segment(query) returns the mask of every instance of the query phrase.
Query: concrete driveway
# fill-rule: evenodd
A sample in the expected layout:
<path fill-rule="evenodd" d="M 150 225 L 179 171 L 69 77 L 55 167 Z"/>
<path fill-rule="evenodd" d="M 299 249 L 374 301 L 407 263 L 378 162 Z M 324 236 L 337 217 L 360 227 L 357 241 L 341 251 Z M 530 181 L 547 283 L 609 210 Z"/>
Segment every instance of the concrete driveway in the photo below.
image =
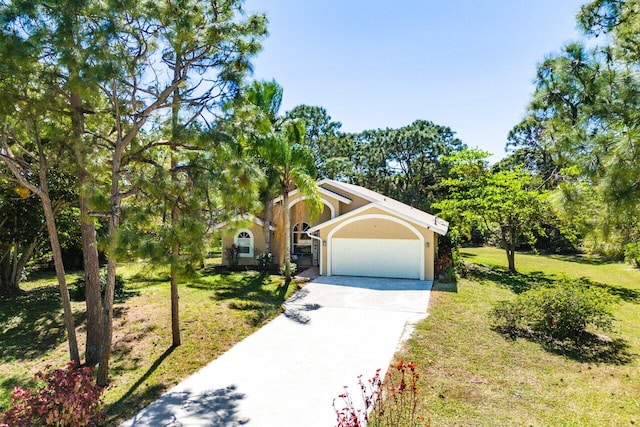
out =
<path fill-rule="evenodd" d="M 371 378 L 378 368 L 386 369 L 401 341 L 416 322 L 425 317 L 432 282 L 409 280 L 344 277 L 318 277 L 286 302 L 284 313 L 179 384 L 123 425 L 128 426 L 316 426 L 329 427 L 337 423 L 332 401 L 347 387 L 358 403 L 357 377 Z"/>

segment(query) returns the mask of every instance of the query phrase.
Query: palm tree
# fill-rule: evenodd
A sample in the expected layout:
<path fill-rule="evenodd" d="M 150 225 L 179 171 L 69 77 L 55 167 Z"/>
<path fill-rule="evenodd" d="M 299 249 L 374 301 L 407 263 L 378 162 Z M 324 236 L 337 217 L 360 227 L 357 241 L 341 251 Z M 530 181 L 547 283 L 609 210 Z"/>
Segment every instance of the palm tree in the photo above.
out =
<path fill-rule="evenodd" d="M 316 166 L 313 154 L 309 148 L 304 146 L 304 139 L 306 128 L 304 121 L 297 119 L 286 119 L 278 115 L 282 100 L 283 88 L 274 80 L 271 81 L 255 81 L 243 89 L 243 102 L 234 113 L 241 123 L 251 152 L 263 172 L 264 180 L 261 193 L 264 201 L 265 247 L 267 253 L 271 253 L 270 231 L 268 226 L 271 222 L 271 212 L 272 200 L 278 195 L 282 196 L 281 240 L 283 244 L 285 282 L 287 286 L 291 279 L 291 257 L 289 192 L 296 188 L 307 198 L 311 215 L 319 213 L 322 206 L 316 182 Z"/>
<path fill-rule="evenodd" d="M 292 190 L 297 189 L 301 195 L 306 197 L 311 216 L 316 215 L 321 211 L 322 203 L 316 180 L 316 166 L 313 154 L 309 148 L 304 145 L 304 137 L 306 130 L 303 120 L 288 120 L 283 122 L 279 131 L 273 133 L 266 139 L 260 150 L 260 158 L 275 174 L 282 199 L 282 239 L 283 243 L 285 286 L 290 283 L 292 270 L 291 263 L 290 217 L 289 194 Z"/>
<path fill-rule="evenodd" d="M 264 174 L 264 180 L 261 192 L 261 197 L 264 202 L 264 221 L 266 225 L 264 228 L 265 250 L 267 254 L 271 254 L 271 234 L 269 226 L 271 222 L 271 202 L 277 194 L 278 173 L 266 162 L 262 158 L 260 154 L 260 148 L 272 134 L 279 131 L 282 120 L 278 115 L 282 100 L 283 88 L 273 79 L 272 81 L 255 81 L 243 89 L 245 100 L 251 108 L 249 112 L 250 117 L 251 129 L 250 143 L 257 158 L 258 163 Z"/>

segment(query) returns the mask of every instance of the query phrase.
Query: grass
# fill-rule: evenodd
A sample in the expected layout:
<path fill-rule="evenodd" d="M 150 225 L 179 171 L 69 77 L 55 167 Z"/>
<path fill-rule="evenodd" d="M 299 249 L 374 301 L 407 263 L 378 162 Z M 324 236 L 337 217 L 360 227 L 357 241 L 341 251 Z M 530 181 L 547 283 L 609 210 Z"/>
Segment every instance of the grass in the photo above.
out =
<path fill-rule="evenodd" d="M 517 254 L 516 266 L 520 274 L 513 276 L 507 273 L 505 252 L 490 248 L 462 249 L 464 260 L 483 267 L 473 269 L 471 275 L 453 284 L 435 283 L 429 308 L 430 316 L 418 325 L 412 337 L 397 357 L 421 365 L 420 398 L 434 426 L 629 426 L 640 423 L 640 271 L 624 264 L 602 262 L 594 258 Z M 563 276 L 587 279 L 621 297 L 616 312 L 615 332 L 610 337 L 624 345 L 610 356 L 591 359 L 574 354 L 553 351 L 540 343 L 521 338 L 510 339 L 493 330 L 488 315 L 495 302 L 508 299 L 537 283 L 557 280 Z"/>
<path fill-rule="evenodd" d="M 171 348 L 170 307 L 168 279 L 166 272 L 135 263 L 123 265 L 118 272 L 127 280 L 125 297 L 115 305 L 114 334 L 114 348 L 111 361 L 111 382 L 104 395 L 109 425 L 116 425 L 158 397 L 166 390 L 217 357 L 279 313 L 282 302 L 295 290 L 295 283 L 287 290 L 283 290 L 281 277 L 250 272 L 225 273 L 215 271 L 210 260 L 201 275 L 180 286 L 180 318 L 183 345 Z M 7 407 L 13 386 L 33 386 L 33 374 L 47 365 L 63 366 L 68 359 L 68 350 L 57 289 L 54 275 L 42 275 L 35 279 L 23 284 L 24 294 L 12 300 L 0 300 L 0 411 Z M 80 349 L 84 348 L 84 303 L 73 302 Z M 78 275 L 69 275 L 70 284 Z"/>

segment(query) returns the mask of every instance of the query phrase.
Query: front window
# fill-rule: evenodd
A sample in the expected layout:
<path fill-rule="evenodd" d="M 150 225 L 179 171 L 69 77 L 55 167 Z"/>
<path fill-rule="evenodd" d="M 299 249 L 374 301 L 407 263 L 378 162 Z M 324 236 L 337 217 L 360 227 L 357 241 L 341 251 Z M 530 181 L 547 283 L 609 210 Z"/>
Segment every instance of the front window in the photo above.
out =
<path fill-rule="evenodd" d="M 306 233 L 310 228 L 309 224 L 303 222 L 295 225 L 292 231 L 292 253 L 298 255 L 311 255 L 312 240 Z"/>
<path fill-rule="evenodd" d="M 253 237 L 252 233 L 248 230 L 239 230 L 234 239 L 234 243 L 238 248 L 238 257 L 253 257 L 254 250 L 253 245 Z"/>

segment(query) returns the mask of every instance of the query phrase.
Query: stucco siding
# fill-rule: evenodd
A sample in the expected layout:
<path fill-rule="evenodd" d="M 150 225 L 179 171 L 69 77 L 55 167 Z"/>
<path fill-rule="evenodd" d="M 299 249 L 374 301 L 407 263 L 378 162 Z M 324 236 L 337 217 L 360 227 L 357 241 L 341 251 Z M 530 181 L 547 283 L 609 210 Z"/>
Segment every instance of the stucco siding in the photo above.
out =
<path fill-rule="evenodd" d="M 424 276 L 425 280 L 434 280 L 434 254 L 436 247 L 436 240 L 435 233 L 427 228 L 410 222 L 403 218 L 394 215 L 375 207 L 364 211 L 359 215 L 350 218 L 350 223 L 337 230 L 331 237 L 346 238 L 396 239 L 419 239 L 414 232 L 400 223 L 395 222 L 388 219 L 376 218 L 357 220 L 358 217 L 369 215 L 379 215 L 387 217 L 392 217 L 404 222 L 411 224 L 422 236 L 424 240 Z M 320 230 L 320 236 L 323 241 L 327 243 L 328 236 L 335 229 L 345 223 L 343 221 L 339 221 Z M 321 248 L 323 262 L 321 272 L 322 275 L 328 275 L 328 263 L 331 262 L 328 256 L 328 244 L 323 244 Z"/>
<path fill-rule="evenodd" d="M 418 238 L 412 231 L 403 225 L 387 219 L 382 219 L 376 218 L 374 219 L 365 219 L 354 222 L 340 229 L 334 233 L 333 238 L 365 238 L 388 239 L 404 239 L 413 240 Z"/>
<path fill-rule="evenodd" d="M 253 236 L 254 247 L 253 256 L 251 257 L 238 257 L 238 265 L 257 265 L 256 257 L 265 252 L 265 245 L 264 232 L 262 226 L 259 225 L 252 222 L 252 223 L 245 227 L 237 226 L 224 232 L 222 236 L 222 265 L 229 265 L 229 261 L 226 252 L 226 248 L 234 244 L 234 238 L 237 232 L 240 230 L 246 229 L 250 231 Z"/>

